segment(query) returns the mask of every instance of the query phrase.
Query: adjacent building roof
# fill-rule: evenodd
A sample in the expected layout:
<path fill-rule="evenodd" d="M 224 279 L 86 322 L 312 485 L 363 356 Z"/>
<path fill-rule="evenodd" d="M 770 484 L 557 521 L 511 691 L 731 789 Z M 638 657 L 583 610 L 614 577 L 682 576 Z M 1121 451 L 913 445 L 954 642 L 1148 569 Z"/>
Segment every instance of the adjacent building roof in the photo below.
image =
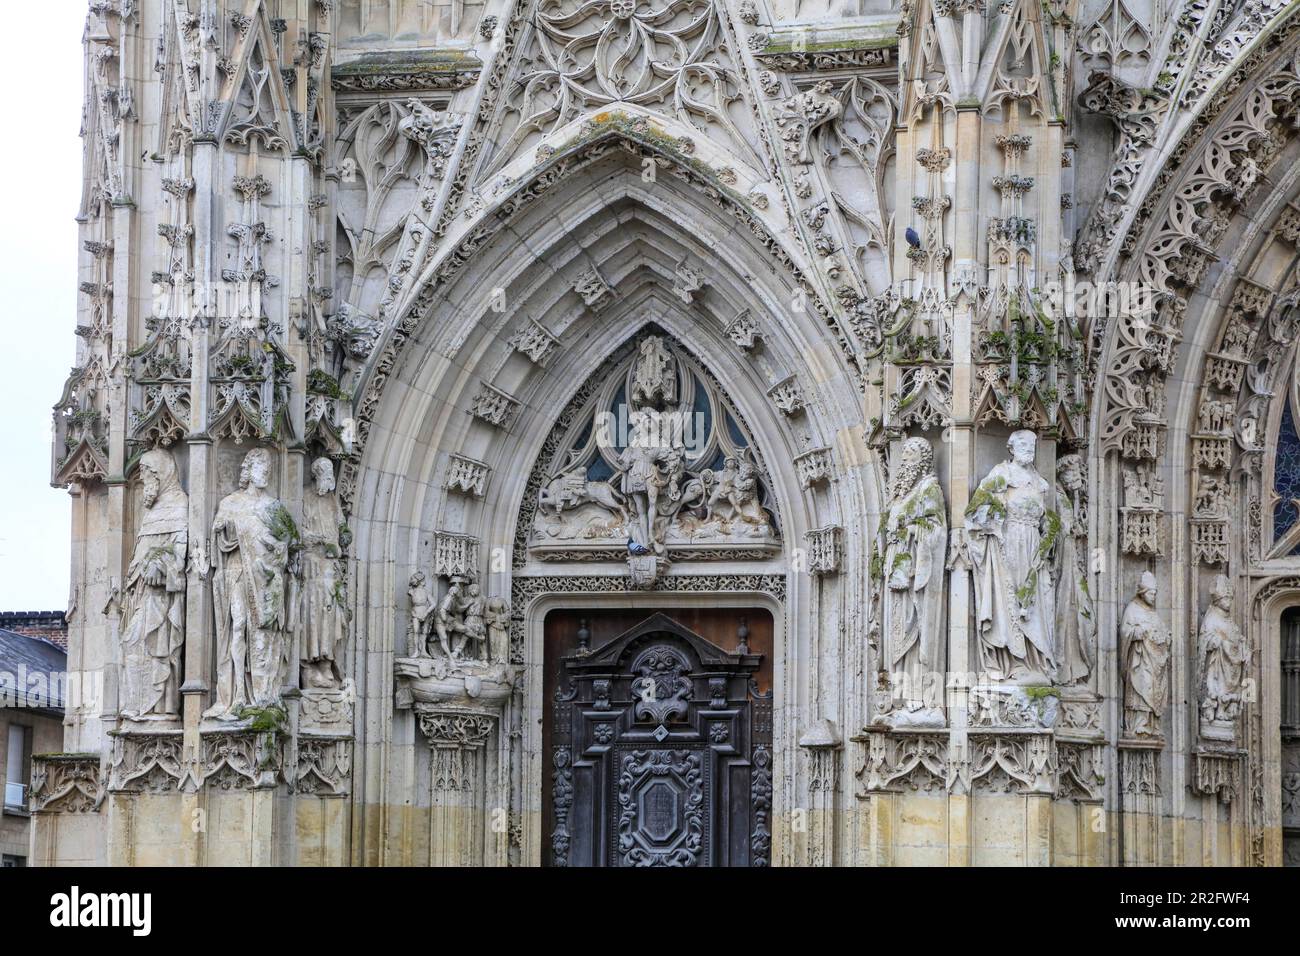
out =
<path fill-rule="evenodd" d="M 50 641 L 0 628 L 0 707 L 30 707 L 59 711 L 64 710 L 67 656 L 64 650 Z"/>
<path fill-rule="evenodd" d="M 39 637 L 58 646 L 66 651 L 68 646 L 66 614 L 62 611 L 14 611 L 0 612 L 0 628 L 27 636 Z"/>

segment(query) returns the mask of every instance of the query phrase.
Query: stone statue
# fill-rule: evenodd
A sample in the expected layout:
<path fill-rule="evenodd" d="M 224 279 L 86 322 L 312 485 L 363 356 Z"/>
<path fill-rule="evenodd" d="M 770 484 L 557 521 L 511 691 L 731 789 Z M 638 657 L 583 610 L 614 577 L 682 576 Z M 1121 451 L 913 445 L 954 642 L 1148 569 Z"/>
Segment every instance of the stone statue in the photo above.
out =
<path fill-rule="evenodd" d="M 268 493 L 271 462 L 270 451 L 259 447 L 246 454 L 241 467 L 239 489 L 220 501 L 213 524 L 213 599 L 216 616 L 216 665 L 215 702 L 205 713 L 205 717 L 228 721 L 241 719 L 241 711 L 250 704 L 260 708 L 278 705 L 286 670 L 294 604 L 294 584 L 289 570 L 290 550 L 297 545 L 297 529 L 282 503 Z"/>
<path fill-rule="evenodd" d="M 510 608 L 508 603 L 503 597 L 493 597 L 486 602 L 485 618 L 488 638 L 488 660 L 494 664 L 505 664 L 509 662 L 510 642 Z"/>
<path fill-rule="evenodd" d="M 143 488 L 142 502 L 144 509 L 136 535 L 135 549 L 123 586 L 121 715 L 134 720 L 175 718 L 180 712 L 181 650 L 184 642 L 188 524 L 188 496 L 181 488 L 174 459 L 169 451 L 155 450 L 144 453 L 139 464 Z"/>
<path fill-rule="evenodd" d="M 408 595 L 411 603 L 411 618 L 408 633 L 408 652 L 415 657 L 424 657 L 428 655 L 427 643 L 433 623 L 434 605 L 424 573 L 417 571 L 409 579 Z"/>
<path fill-rule="evenodd" d="M 904 443 L 890 506 L 884 520 L 878 545 L 883 583 L 881 620 L 872 625 L 883 633 L 882 669 L 889 668 L 893 703 L 906 702 L 891 723 L 943 725 L 942 698 L 943 679 L 933 677 L 944 670 L 946 634 L 943 623 L 945 599 L 944 565 L 948 536 L 946 505 L 934 468 L 934 452 L 927 438 L 913 436 Z"/>
<path fill-rule="evenodd" d="M 347 604 L 345 570 L 342 558 L 349 537 L 335 490 L 334 465 L 328 457 L 316 458 L 311 467 L 314 488 L 304 498 L 301 549 L 301 567 L 303 578 L 302 623 L 300 653 L 302 687 L 334 689 L 341 684 L 339 655 L 346 637 L 349 612 Z"/>
<path fill-rule="evenodd" d="M 1078 454 L 1061 457 L 1057 467 L 1057 504 L 1060 526 L 1056 555 L 1056 634 L 1058 650 L 1058 682 L 1066 686 L 1087 681 L 1095 665 L 1096 631 L 1093 603 L 1088 584 L 1087 555 L 1087 529 L 1080 505 L 1084 489 L 1083 464 Z"/>
<path fill-rule="evenodd" d="M 1250 654 L 1249 642 L 1232 618 L 1234 591 L 1231 581 L 1223 574 L 1214 579 L 1210 605 L 1204 614 L 1199 633 L 1199 656 L 1201 671 L 1200 715 L 1202 736 L 1212 739 L 1231 740 L 1235 738 L 1235 723 L 1245 701 L 1246 683 Z"/>
<path fill-rule="evenodd" d="M 1155 576 L 1149 571 L 1143 574 L 1135 596 L 1125 609 L 1121 623 L 1121 651 L 1125 670 L 1123 700 L 1125 733 L 1134 737 L 1161 737 L 1161 721 L 1169 697 L 1169 675 L 1170 633 L 1155 610 L 1157 587 Z"/>
<path fill-rule="evenodd" d="M 473 655 L 477 659 L 480 653 L 486 649 L 487 632 L 485 622 L 485 602 L 478 584 L 472 582 L 468 586 L 466 595 L 461 608 L 461 621 L 457 639 L 452 648 L 455 657 L 463 657 L 467 646 L 472 643 L 480 646 Z"/>
<path fill-rule="evenodd" d="M 1060 530 L 1060 517 L 1048 508 L 1050 485 L 1034 468 L 1037 438 L 1031 430 L 1013 432 L 1007 444 L 1012 458 L 994 467 L 979 485 L 965 513 L 973 577 L 977 627 L 983 666 L 997 679 L 1018 678 L 1048 683 L 1055 669 L 1055 598 L 1051 558 Z"/>
<path fill-rule="evenodd" d="M 663 554 L 664 546 L 657 533 L 660 492 L 666 484 L 660 466 L 668 460 L 669 449 L 631 444 L 620 455 L 620 490 L 634 511 L 634 538 L 636 543 L 654 547 L 656 553 Z"/>

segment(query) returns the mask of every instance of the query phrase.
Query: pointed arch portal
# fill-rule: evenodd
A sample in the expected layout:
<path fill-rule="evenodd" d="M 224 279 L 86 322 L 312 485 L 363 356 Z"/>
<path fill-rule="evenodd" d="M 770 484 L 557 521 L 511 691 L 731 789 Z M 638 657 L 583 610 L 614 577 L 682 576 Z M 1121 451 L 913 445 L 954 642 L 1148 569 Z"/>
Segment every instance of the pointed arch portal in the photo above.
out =
<path fill-rule="evenodd" d="M 378 596 L 358 625 L 365 707 L 378 726 L 394 720 L 383 660 L 395 658 L 409 685 L 409 705 L 419 713 L 428 684 L 412 660 L 405 615 L 396 601 L 412 573 L 431 568 L 435 604 L 461 579 L 510 605 L 508 673 L 483 673 L 511 687 L 492 741 L 486 805 L 507 807 L 519 823 L 516 847 L 487 838 L 486 860 L 553 861 L 555 747 L 544 737 L 559 718 L 546 689 L 557 677 L 556 634 L 573 647 L 580 619 L 603 641 L 615 619 L 629 626 L 656 613 L 673 620 L 705 620 L 716 645 L 733 653 L 747 630 L 763 648 L 749 669 L 764 673 L 762 692 L 736 674 L 736 707 L 761 709 L 762 770 L 747 749 L 729 773 L 795 781 L 801 767 L 790 739 L 790 714 L 821 720 L 849 705 L 840 670 L 820 663 L 840 654 L 824 644 L 860 584 L 836 576 L 838 555 L 857 553 L 860 538 L 843 530 L 851 517 L 879 510 L 874 481 L 859 446 L 866 431 L 855 357 L 835 323 L 807 290 L 794 256 L 729 208 L 729 202 L 669 163 L 653 178 L 644 177 L 643 144 L 605 136 L 575 152 L 564 176 L 547 177 L 547 204 L 520 202 L 537 187 L 526 183 L 479 219 L 472 257 L 430 265 L 361 385 L 358 465 L 342 477 L 352 510 L 361 592 Z M 392 740 L 355 770 L 370 806 L 410 788 L 427 751 Z M 750 861 L 750 803 L 732 798 L 738 829 L 713 862 Z M 416 861 L 404 832 L 410 821 L 390 818 L 383 853 L 390 862 Z M 768 800 L 779 806 L 788 798 L 779 786 Z"/>

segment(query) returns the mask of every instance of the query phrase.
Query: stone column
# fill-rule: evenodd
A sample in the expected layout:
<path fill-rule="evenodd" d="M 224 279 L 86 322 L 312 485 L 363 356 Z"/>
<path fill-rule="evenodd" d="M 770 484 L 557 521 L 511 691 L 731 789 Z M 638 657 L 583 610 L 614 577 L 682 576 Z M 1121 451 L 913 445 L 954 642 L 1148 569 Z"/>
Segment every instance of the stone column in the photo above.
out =
<path fill-rule="evenodd" d="M 495 736 L 498 717 L 491 712 L 445 708 L 431 704 L 417 704 L 414 712 L 430 747 L 430 835 L 429 866 L 479 866 L 485 863 L 485 838 L 487 763 L 488 746 Z"/>
<path fill-rule="evenodd" d="M 429 746 L 428 866 L 473 866 L 505 864 L 498 840 L 489 854 L 488 828 L 498 815 L 503 823 L 509 799 L 509 782 L 498 773 L 503 745 L 509 747 L 501 728 L 514 683 L 514 671 L 507 665 L 420 657 L 399 659 L 394 663 L 397 676 L 396 705 L 399 711 L 409 709 Z"/>

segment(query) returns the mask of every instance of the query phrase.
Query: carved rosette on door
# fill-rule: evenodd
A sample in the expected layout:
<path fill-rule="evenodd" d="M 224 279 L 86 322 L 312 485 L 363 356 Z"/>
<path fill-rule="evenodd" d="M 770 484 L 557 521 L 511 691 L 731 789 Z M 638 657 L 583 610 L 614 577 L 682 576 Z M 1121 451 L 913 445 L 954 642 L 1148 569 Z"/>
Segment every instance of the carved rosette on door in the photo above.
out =
<path fill-rule="evenodd" d="M 553 824 L 548 862 L 557 866 L 766 866 L 770 861 L 771 773 L 771 696 L 757 694 L 754 678 L 762 662 L 761 655 L 727 651 L 659 612 L 593 652 L 582 648 L 562 658 L 552 746 Z"/>

